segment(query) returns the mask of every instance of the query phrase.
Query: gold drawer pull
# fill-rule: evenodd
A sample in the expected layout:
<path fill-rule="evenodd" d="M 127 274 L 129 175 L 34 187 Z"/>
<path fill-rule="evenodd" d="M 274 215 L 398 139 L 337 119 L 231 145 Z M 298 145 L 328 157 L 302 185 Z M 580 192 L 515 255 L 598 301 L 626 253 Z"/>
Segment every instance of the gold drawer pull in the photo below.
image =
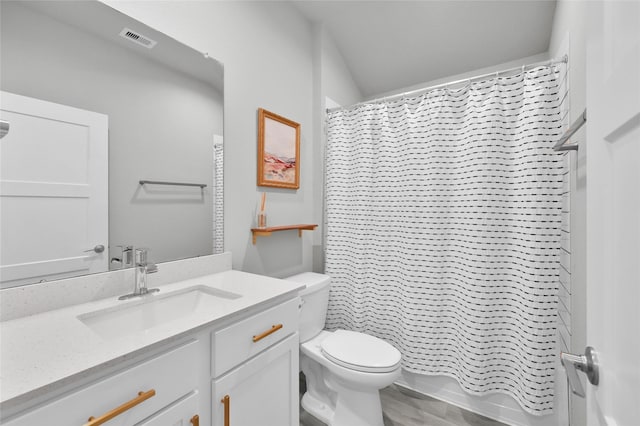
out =
<path fill-rule="evenodd" d="M 199 426 L 199 415 L 195 415 L 190 419 L 190 423 L 194 426 Z"/>
<path fill-rule="evenodd" d="M 134 407 L 148 399 L 156 395 L 156 391 L 153 389 L 146 392 L 140 391 L 137 397 L 108 412 L 97 418 L 93 417 L 94 416 L 89 417 L 88 422 L 83 426 L 96 426 L 101 425 Z"/>
<path fill-rule="evenodd" d="M 258 335 L 253 336 L 253 342 L 258 342 L 258 341 L 283 328 L 283 324 L 276 324 L 278 325 L 273 325 L 272 328 Z"/>
<path fill-rule="evenodd" d="M 230 426 L 230 399 L 229 395 L 225 395 L 222 399 L 221 402 L 224 406 L 224 426 Z"/>

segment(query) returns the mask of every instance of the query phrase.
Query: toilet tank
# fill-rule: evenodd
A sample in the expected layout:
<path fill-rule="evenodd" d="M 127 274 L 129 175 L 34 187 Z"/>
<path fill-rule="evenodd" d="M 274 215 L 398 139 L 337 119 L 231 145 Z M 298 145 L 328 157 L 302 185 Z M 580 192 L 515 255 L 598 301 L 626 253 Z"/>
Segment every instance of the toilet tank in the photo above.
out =
<path fill-rule="evenodd" d="M 307 272 L 286 278 L 286 280 L 297 282 L 306 286 L 299 294 L 302 300 L 299 316 L 299 326 L 300 342 L 304 342 L 316 336 L 324 327 L 326 318 L 330 286 L 330 277 L 326 275 L 311 272 Z"/>

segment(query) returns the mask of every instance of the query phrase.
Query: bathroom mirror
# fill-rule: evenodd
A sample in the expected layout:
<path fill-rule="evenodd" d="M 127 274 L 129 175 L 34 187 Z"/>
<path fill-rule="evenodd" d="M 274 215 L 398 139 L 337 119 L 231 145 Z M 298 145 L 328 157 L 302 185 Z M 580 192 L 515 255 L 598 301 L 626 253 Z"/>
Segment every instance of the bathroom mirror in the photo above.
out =
<path fill-rule="evenodd" d="M 148 247 L 150 260 L 156 263 L 223 252 L 222 182 L 223 170 L 223 66 L 217 61 L 97 1 L 1 1 L 0 74 L 2 120 L 10 121 L 9 133 L 0 140 L 1 216 L 0 281 L 3 288 L 123 268 L 131 265 L 128 247 Z"/>

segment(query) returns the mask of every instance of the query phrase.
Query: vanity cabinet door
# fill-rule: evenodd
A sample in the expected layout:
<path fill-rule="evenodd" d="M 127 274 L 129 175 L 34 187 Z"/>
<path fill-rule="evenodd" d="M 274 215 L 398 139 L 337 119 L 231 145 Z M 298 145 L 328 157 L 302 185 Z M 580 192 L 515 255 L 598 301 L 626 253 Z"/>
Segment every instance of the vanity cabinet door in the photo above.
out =
<path fill-rule="evenodd" d="M 249 360 L 213 382 L 213 426 L 299 426 L 298 363 L 299 337 L 297 332 L 254 358 Z M 225 411 L 229 421 L 225 423 Z"/>

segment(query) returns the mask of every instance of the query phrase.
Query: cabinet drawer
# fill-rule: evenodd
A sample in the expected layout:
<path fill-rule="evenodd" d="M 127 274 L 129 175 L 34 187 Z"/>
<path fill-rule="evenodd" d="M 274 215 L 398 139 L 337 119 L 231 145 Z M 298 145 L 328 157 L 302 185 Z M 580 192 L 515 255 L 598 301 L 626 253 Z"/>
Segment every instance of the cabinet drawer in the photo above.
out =
<path fill-rule="evenodd" d="M 199 419 L 196 423 L 195 417 L 198 416 L 198 394 L 195 390 L 185 398 L 168 407 L 160 412 L 155 414 L 150 418 L 135 426 L 166 426 L 170 425 L 175 426 L 193 426 L 195 423 L 200 424 Z"/>
<path fill-rule="evenodd" d="M 45 405 L 7 423 L 6 426 L 31 426 L 40 424 L 57 425 L 82 426 L 86 424 L 91 416 L 97 418 L 133 400 L 138 403 L 107 422 L 108 426 L 131 426 L 191 392 L 197 382 L 197 340 L 191 342 L 130 368 L 89 385 L 89 386 Z M 139 396 L 139 392 L 145 392 L 144 396 Z"/>
<path fill-rule="evenodd" d="M 217 377 L 237 365 L 298 330 L 298 308 L 300 299 L 296 298 L 259 313 L 226 328 L 212 332 L 212 369 L 213 377 Z M 270 333 L 254 342 L 254 338 L 258 338 L 266 333 Z"/>

